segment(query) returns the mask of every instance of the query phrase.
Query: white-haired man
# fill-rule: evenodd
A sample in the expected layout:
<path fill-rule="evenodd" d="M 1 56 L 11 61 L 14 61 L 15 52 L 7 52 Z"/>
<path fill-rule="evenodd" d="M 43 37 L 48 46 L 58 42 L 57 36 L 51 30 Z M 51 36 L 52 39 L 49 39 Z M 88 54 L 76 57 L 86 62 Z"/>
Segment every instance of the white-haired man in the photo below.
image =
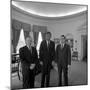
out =
<path fill-rule="evenodd" d="M 31 46 L 32 44 L 32 39 L 30 36 L 26 38 L 25 43 L 26 41 L 26 46 L 25 46 L 21 48 L 20 49 L 19 51 L 21 60 L 22 68 L 23 82 L 23 88 L 33 88 L 34 86 L 35 76 L 34 69 L 36 65 L 36 63 L 38 58 L 36 48 Z"/>

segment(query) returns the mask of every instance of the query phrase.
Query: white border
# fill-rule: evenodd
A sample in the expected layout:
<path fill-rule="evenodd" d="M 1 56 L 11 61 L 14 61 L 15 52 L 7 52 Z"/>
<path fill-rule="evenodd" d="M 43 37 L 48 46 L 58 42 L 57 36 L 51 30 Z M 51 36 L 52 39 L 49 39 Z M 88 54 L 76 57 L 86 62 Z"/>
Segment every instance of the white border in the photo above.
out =
<path fill-rule="evenodd" d="M 1 0 L 0 3 L 0 43 L 1 41 L 0 46 L 0 90 L 8 90 L 10 87 L 10 0 Z M 27 0 L 30 1 L 40 1 L 49 2 L 64 3 L 79 4 L 85 4 L 89 5 L 89 2 L 90 0 Z M 55 88 L 57 87 L 53 88 L 45 88 L 43 89 L 47 89 L 51 90 L 50 89 L 54 90 L 55 89 L 60 90 L 58 89 L 66 90 L 64 89 L 69 90 L 73 90 L 71 89 L 78 90 L 85 90 L 89 89 L 90 90 L 89 86 L 90 87 L 89 85 L 87 86 L 77 86 L 63 87 L 57 88 L 59 87 Z M 89 54 L 88 57 L 88 68 L 90 68 L 89 61 Z M 89 27 L 88 30 L 88 41 L 89 41 L 89 35 L 90 37 L 89 33 L 90 35 L 89 31 Z M 88 70 L 88 76 L 90 76 L 90 70 Z M 88 46 L 89 46 L 90 46 L 90 43 L 88 42 Z M 88 20 L 90 20 L 90 18 L 88 17 Z M 88 51 L 89 51 L 89 47 L 88 47 Z M 90 81 L 89 81 L 88 81 L 89 83 L 90 85 Z M 90 79 L 90 78 L 88 78 L 89 80 L 90 80 Z M 90 15 L 88 15 L 89 17 Z M 89 9 L 89 6 L 88 7 Z M 89 21 L 88 22 L 89 24 Z"/>

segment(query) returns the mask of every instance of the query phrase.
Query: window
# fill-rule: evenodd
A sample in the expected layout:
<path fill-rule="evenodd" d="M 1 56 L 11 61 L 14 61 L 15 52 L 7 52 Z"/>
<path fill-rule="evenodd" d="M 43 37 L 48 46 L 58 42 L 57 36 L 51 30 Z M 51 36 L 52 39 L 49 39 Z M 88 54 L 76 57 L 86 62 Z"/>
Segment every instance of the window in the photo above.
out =
<path fill-rule="evenodd" d="M 20 35 L 18 43 L 16 50 L 17 53 L 19 53 L 19 49 L 24 46 L 26 45 L 25 42 L 24 34 L 23 29 L 22 29 L 20 33 Z M 40 45 L 42 41 L 42 37 L 41 32 L 39 32 L 37 45 L 36 49 L 37 49 L 38 54 L 39 56 L 39 51 Z"/>
<path fill-rule="evenodd" d="M 20 34 L 20 35 L 18 43 L 16 50 L 17 53 L 19 53 L 19 49 L 27 44 L 25 44 L 24 32 L 22 28 Z"/>
<path fill-rule="evenodd" d="M 36 49 L 37 49 L 38 54 L 39 56 L 39 51 L 40 45 L 42 41 L 42 36 L 40 31 L 39 33 L 38 40 Z"/>

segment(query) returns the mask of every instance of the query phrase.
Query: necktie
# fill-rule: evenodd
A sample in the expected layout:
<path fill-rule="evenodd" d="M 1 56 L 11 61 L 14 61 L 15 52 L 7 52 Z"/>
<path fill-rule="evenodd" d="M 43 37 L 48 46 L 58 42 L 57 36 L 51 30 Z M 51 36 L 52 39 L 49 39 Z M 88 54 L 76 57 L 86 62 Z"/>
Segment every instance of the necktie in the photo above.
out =
<path fill-rule="evenodd" d="M 49 48 L 49 42 L 48 40 L 47 45 Z"/>
<path fill-rule="evenodd" d="M 47 48 L 49 51 L 49 41 L 47 41 Z"/>
<path fill-rule="evenodd" d="M 29 49 L 32 54 L 32 49 L 30 45 L 29 48 Z"/>
<path fill-rule="evenodd" d="M 61 48 L 63 48 L 63 44 L 61 44 Z"/>

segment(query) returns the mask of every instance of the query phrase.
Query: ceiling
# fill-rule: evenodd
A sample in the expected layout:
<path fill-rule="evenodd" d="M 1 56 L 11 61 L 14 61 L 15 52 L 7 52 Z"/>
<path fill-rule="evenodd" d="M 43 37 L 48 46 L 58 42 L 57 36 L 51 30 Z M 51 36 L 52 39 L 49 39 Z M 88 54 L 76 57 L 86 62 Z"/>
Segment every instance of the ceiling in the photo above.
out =
<path fill-rule="evenodd" d="M 43 17 L 50 17 L 48 18 L 52 17 L 50 18 L 55 17 L 61 17 L 68 16 L 80 13 L 86 11 L 87 11 L 87 6 L 83 5 L 76 5 L 72 4 L 71 5 L 69 4 L 52 3 L 38 2 L 24 1 L 12 1 L 12 5 L 30 14 L 31 14 Z"/>

